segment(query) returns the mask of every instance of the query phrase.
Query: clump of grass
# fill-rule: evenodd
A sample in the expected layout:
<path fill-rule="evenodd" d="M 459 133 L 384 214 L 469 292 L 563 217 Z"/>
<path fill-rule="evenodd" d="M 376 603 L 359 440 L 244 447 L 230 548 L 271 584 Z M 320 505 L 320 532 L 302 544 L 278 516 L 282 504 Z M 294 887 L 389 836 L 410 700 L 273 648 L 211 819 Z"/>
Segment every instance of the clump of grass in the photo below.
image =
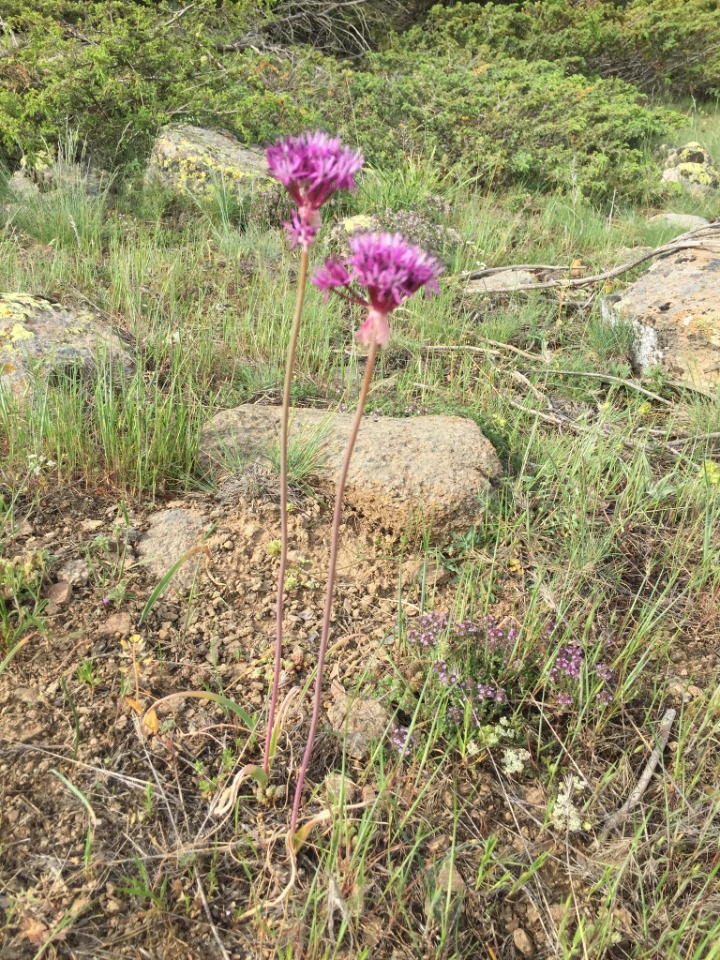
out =
<path fill-rule="evenodd" d="M 313 481 L 321 477 L 327 472 L 328 462 L 328 437 L 330 426 L 329 421 L 314 428 L 296 431 L 289 440 L 287 454 L 288 483 L 293 487 L 305 490 L 309 489 Z M 278 442 L 272 442 L 268 455 L 272 471 L 279 476 L 280 470 L 280 454 Z"/>

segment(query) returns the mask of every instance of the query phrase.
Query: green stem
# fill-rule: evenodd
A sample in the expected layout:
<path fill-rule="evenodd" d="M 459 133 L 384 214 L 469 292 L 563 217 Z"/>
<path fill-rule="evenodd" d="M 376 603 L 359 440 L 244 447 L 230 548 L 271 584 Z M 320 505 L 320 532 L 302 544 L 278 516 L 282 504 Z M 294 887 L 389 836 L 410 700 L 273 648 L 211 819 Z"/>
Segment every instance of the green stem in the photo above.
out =
<path fill-rule="evenodd" d="M 302 250 L 295 310 L 286 363 L 281 421 L 280 466 L 281 551 L 278 579 L 276 614 L 276 639 L 274 672 L 267 727 L 263 765 L 265 773 L 269 772 L 271 746 L 279 686 L 283 647 L 283 600 L 288 548 L 288 444 L 289 414 L 293 374 L 308 272 L 309 254 L 307 247 Z"/>
<path fill-rule="evenodd" d="M 339 543 L 339 536 L 344 492 L 349 468 L 372 378 L 378 344 L 373 340 L 370 346 L 364 378 L 344 457 L 340 475 L 338 479 L 331 535 L 328 577 L 315 685 L 313 712 L 305 750 L 299 774 L 293 805 L 291 824 L 291 833 L 295 832 L 297 824 L 303 786 L 312 750 L 321 707 L 323 668 L 329 637 L 335 576 Z"/>

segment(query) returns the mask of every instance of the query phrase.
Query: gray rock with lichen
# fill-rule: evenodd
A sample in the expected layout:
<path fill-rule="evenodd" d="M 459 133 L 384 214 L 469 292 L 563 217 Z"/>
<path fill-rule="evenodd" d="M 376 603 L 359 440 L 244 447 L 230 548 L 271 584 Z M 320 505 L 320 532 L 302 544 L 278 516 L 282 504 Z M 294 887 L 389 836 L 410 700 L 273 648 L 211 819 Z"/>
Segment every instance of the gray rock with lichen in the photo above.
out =
<path fill-rule="evenodd" d="M 165 127 L 159 133 L 150 156 L 146 173 L 147 182 L 181 194 L 207 194 L 215 184 L 235 192 L 253 189 L 276 189 L 276 181 L 270 177 L 264 153 L 257 147 L 243 145 L 231 134 L 202 128 L 188 124 L 174 124 Z"/>
<path fill-rule="evenodd" d="M 72 372 L 87 376 L 97 371 L 98 361 L 104 358 L 113 364 L 116 372 L 127 376 L 135 366 L 127 347 L 107 323 L 90 311 L 66 308 L 40 297 L 16 293 L 0 294 L 0 389 L 8 389 L 17 395 L 23 394 L 35 376 L 59 375 Z"/>
<path fill-rule="evenodd" d="M 621 321 L 631 324 L 634 334 L 632 361 L 637 371 L 643 373 L 653 366 L 662 365 L 672 378 L 716 397 L 720 384 L 720 224 L 703 230 L 703 246 L 679 251 L 656 262 L 621 294 L 612 294 L 602 302 L 603 314 L 610 323 Z"/>
<path fill-rule="evenodd" d="M 703 192 L 720 187 L 720 173 L 714 164 L 708 150 L 696 142 L 690 142 L 682 147 L 670 150 L 667 157 L 662 178 L 665 183 L 676 183 L 695 191 Z"/>

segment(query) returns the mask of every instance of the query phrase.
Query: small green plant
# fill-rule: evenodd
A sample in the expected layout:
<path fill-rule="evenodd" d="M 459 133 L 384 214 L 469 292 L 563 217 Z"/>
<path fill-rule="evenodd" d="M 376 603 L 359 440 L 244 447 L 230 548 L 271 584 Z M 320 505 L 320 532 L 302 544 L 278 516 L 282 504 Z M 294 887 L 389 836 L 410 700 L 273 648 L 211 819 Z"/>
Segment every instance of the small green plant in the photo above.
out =
<path fill-rule="evenodd" d="M 84 658 L 77 668 L 77 676 L 79 681 L 88 685 L 93 691 L 101 682 L 101 678 L 97 670 L 97 666 L 92 658 Z"/>
<path fill-rule="evenodd" d="M 136 855 L 132 855 L 136 868 L 136 876 L 125 875 L 122 879 L 124 885 L 118 887 L 119 892 L 138 899 L 160 911 L 164 911 L 167 906 L 166 898 L 168 883 L 168 877 L 159 877 L 155 882 L 151 881 L 147 868 L 142 860 Z"/>
<path fill-rule="evenodd" d="M 33 550 L 8 558 L 0 557 L 0 651 L 6 652 L 11 650 L 20 639 L 29 632 L 43 628 L 44 623 L 42 615 L 46 602 L 41 595 L 41 591 L 46 565 L 45 555 L 42 551 Z"/>
<path fill-rule="evenodd" d="M 307 489 L 309 484 L 324 474 L 327 466 L 327 439 L 330 423 L 326 423 L 296 432 L 288 442 L 287 459 L 287 476 L 289 484 L 300 489 Z M 270 452 L 270 461 L 274 473 L 280 473 L 280 450 L 278 445 L 272 445 Z"/>

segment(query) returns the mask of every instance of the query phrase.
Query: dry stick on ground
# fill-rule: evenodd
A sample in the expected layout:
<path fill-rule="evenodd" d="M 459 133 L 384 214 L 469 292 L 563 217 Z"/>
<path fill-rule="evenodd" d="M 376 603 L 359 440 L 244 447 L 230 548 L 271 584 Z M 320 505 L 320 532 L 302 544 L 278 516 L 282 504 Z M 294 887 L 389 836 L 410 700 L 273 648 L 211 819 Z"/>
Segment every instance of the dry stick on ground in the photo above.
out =
<path fill-rule="evenodd" d="M 435 352 L 439 353 L 446 352 L 455 352 L 478 353 L 496 355 L 500 355 L 501 350 L 505 350 L 525 357 L 531 360 L 536 361 L 542 358 L 537 355 L 528 352 L 509 344 L 505 344 L 484 338 L 489 347 L 481 347 L 466 345 L 427 345 L 422 348 L 422 352 Z"/>
<path fill-rule="evenodd" d="M 639 803 L 647 788 L 664 750 L 667 744 L 676 713 L 675 709 L 669 708 L 665 713 L 659 726 L 657 734 L 657 743 L 636 786 L 620 809 L 605 820 L 599 839 L 602 841 L 606 839 L 610 831 L 621 827 L 634 807 Z"/>
<path fill-rule="evenodd" d="M 462 274 L 472 279 L 476 279 L 495 274 L 510 271 L 529 270 L 533 269 L 547 271 L 567 271 L 571 267 L 563 265 L 520 264 L 514 264 L 509 266 L 484 267 L 478 270 Z"/>
<path fill-rule="evenodd" d="M 612 375 L 594 372 L 576 371 L 553 368 L 549 367 L 544 369 L 528 369 L 527 372 L 545 375 L 554 375 L 596 379 L 606 382 L 618 384 L 638 392 L 657 402 L 673 408 L 674 404 L 670 401 L 662 397 L 631 381 Z"/>
<path fill-rule="evenodd" d="M 679 445 L 687 445 L 693 443 L 700 443 L 704 441 L 715 440 L 720 439 L 720 432 L 715 432 L 711 433 L 700 434 L 693 436 L 687 436 L 666 442 L 669 447 L 673 447 Z"/>
<path fill-rule="evenodd" d="M 219 949 L 222 960 L 231 960 L 230 955 L 225 948 L 223 944 L 218 931 L 215 925 L 200 877 L 199 871 L 196 871 L 196 885 L 210 928 L 212 934 Z"/>
<path fill-rule="evenodd" d="M 660 246 L 632 261 L 592 276 L 572 279 L 553 280 L 531 284 L 523 284 L 497 291 L 485 290 L 476 292 L 484 294 L 496 293 L 500 294 L 536 290 L 579 287 L 593 283 L 597 283 L 617 277 L 654 258 L 666 256 L 685 249 L 706 249 L 716 247 L 720 239 L 720 223 L 681 237 L 667 244 Z M 478 279 L 478 273 L 463 274 L 463 279 Z M 709 230 L 711 234 L 704 236 L 699 235 Z M 511 265 L 505 269 L 511 270 L 516 269 Z M 480 278 L 484 274 L 480 271 Z"/>

